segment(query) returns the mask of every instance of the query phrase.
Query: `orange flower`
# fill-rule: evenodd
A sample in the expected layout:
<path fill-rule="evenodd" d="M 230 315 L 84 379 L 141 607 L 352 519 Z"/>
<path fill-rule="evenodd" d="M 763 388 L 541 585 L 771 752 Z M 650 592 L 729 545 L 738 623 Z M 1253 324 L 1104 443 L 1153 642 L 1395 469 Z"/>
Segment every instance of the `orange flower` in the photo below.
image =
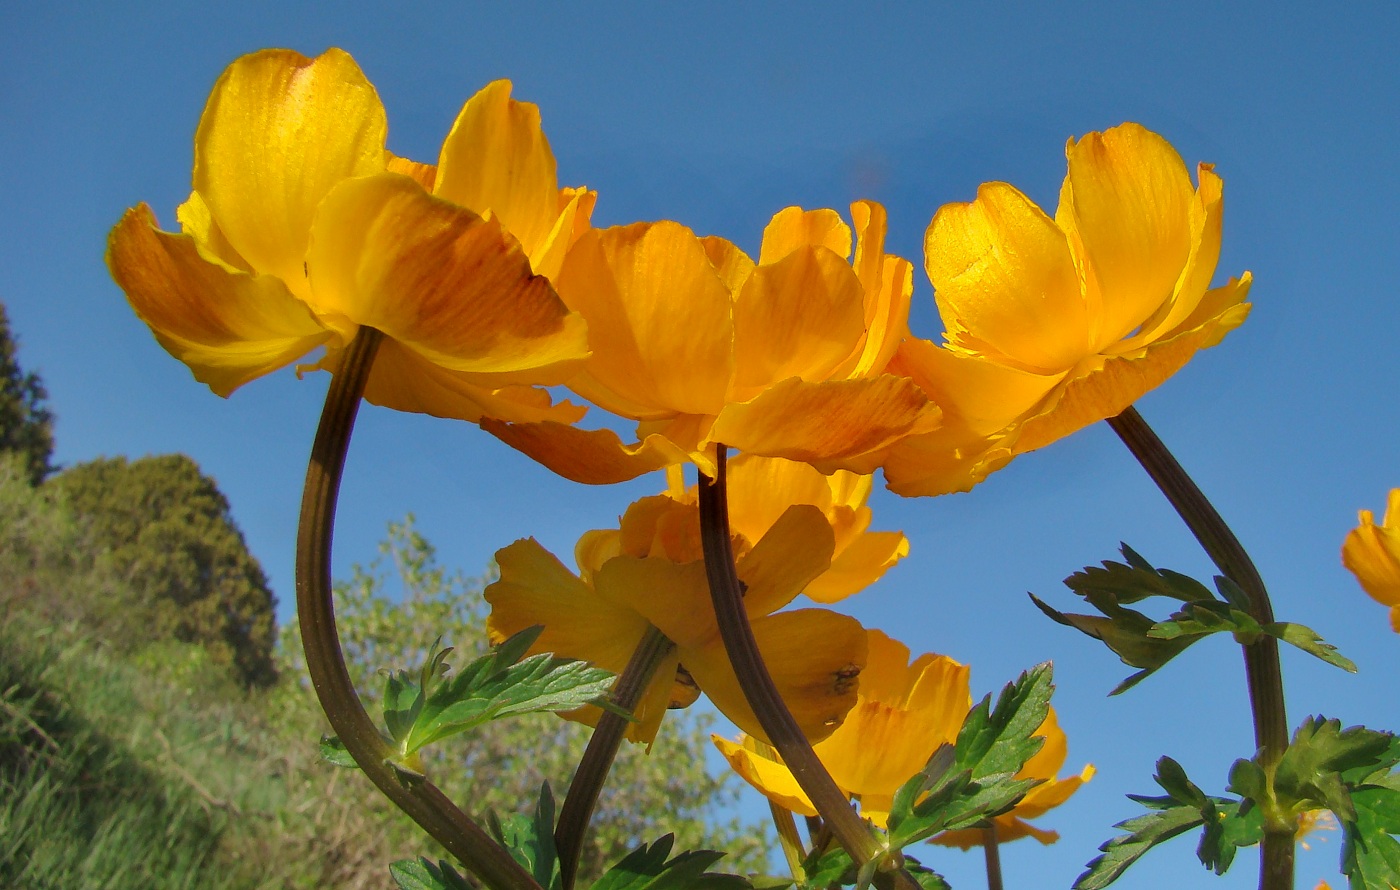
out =
<path fill-rule="evenodd" d="M 1357 578 L 1364 590 L 1375 600 L 1390 607 L 1391 628 L 1400 634 L 1400 487 L 1390 491 L 1382 525 L 1376 526 L 1372 511 L 1362 509 L 1359 513 L 1359 526 L 1347 535 L 1342 548 L 1342 562 Z"/>
<path fill-rule="evenodd" d="M 925 236 L 926 266 L 946 330 L 943 346 L 912 337 L 904 342 L 890 368 L 908 375 L 945 410 L 944 427 L 927 435 L 910 437 L 888 451 L 884 464 L 889 487 L 902 495 L 932 495 L 968 489 L 1019 454 L 1039 448 L 1094 422 L 1118 414 L 1181 368 L 1196 351 L 1216 344 L 1248 315 L 1249 272 L 1219 288 L 1208 289 L 1221 251 L 1222 182 L 1207 163 L 1198 166 L 1199 187 L 1194 189 L 1183 160 L 1164 139 L 1134 123 L 1067 142 L 1068 171 L 1054 219 L 1010 184 L 983 184 L 972 204 L 947 204 L 936 213 Z"/>
<path fill-rule="evenodd" d="M 575 420 L 582 412 L 572 405 L 551 406 L 548 394 L 528 385 L 560 383 L 587 355 L 585 323 L 561 303 L 545 276 L 556 274 L 568 246 L 587 225 L 594 194 L 557 188 L 553 157 L 540 130 L 537 108 L 511 100 L 506 80 L 488 85 L 464 106 L 434 168 L 395 157 L 385 150 L 386 115 L 374 88 L 348 54 L 334 48 L 314 60 L 288 50 L 267 50 L 242 57 L 229 66 L 214 87 L 197 130 L 192 195 L 177 211 L 181 234 L 161 231 L 146 204 L 128 210 L 109 237 L 108 265 L 139 316 L 149 325 L 159 342 L 220 396 L 326 345 L 327 355 L 317 366 L 333 370 L 361 325 L 384 332 L 365 398 L 393 408 L 475 420 L 485 415 L 521 420 Z"/>
<path fill-rule="evenodd" d="M 702 238 L 675 222 L 643 223 L 585 233 L 570 251 L 556 283 L 564 303 L 587 319 L 594 354 L 567 386 L 606 411 L 638 422 L 638 441 L 628 446 L 611 430 L 586 431 L 558 423 L 518 424 L 483 422 L 485 429 L 564 476 L 601 485 L 688 461 L 713 476 L 716 443 L 752 453 L 809 462 L 827 471 L 843 467 L 905 435 L 935 429 L 940 412 L 910 380 L 883 372 L 905 331 L 912 280 L 907 261 L 884 254 L 885 212 L 877 203 L 861 202 L 851 206 L 856 229 L 853 260 L 851 229 L 831 210 L 784 209 L 768 224 L 757 263 L 723 238 Z"/>
<path fill-rule="evenodd" d="M 715 619 L 702 557 L 697 508 L 663 496 L 652 496 L 631 504 L 617 529 L 587 532 L 576 545 L 577 576 L 532 539 L 518 541 L 495 554 L 501 577 L 484 592 L 492 608 L 487 627 L 493 643 L 536 624 L 545 628 L 531 650 L 588 661 L 620 673 L 652 625 L 676 645 L 644 692 L 627 737 L 650 744 L 668 707 L 688 706 L 702 690 L 731 721 L 756 735 L 762 733 L 728 658 Z M 751 546 L 740 546 L 736 562 L 738 576 L 746 586 L 745 604 L 758 645 L 781 693 L 805 733 L 817 740 L 832 732 L 856 700 L 856 678 L 865 663 L 866 637 L 856 620 L 819 608 L 776 613 L 830 566 L 834 536 L 825 517 L 812 505 L 799 505 L 788 510 Z M 594 707 L 564 715 L 593 724 L 599 714 Z"/>
<path fill-rule="evenodd" d="M 925 766 L 931 756 L 943 743 L 953 743 L 972 705 L 968 668 L 945 656 L 925 654 L 909 664 L 909 649 L 879 631 L 869 629 L 868 660 L 861 679 L 857 703 L 837 730 L 813 747 L 839 788 L 859 801 L 861 814 L 880 827 L 885 827 L 896 790 Z M 1054 777 L 1066 760 L 1067 743 L 1052 710 L 1036 733 L 1046 738 L 1043 748 L 1028 761 L 1017 777 L 1043 779 L 1013 810 L 994 819 L 1002 842 L 1030 835 L 1048 845 L 1059 836 L 1025 822 L 1066 801 L 1095 771 L 1087 765 L 1080 775 L 1061 780 Z M 737 773 L 775 803 L 801 815 L 817 815 L 815 808 L 777 754 L 746 738 L 737 744 L 715 736 L 715 742 Z M 932 842 L 966 848 L 981 843 L 982 832 L 970 830 L 939 834 Z"/>

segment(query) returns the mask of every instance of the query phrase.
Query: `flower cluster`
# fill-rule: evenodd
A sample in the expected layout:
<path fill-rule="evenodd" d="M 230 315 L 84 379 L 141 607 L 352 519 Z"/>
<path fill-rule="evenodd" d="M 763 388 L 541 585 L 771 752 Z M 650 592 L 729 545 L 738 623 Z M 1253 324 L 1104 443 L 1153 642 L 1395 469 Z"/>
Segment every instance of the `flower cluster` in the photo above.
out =
<path fill-rule="evenodd" d="M 1211 288 L 1220 249 L 1223 185 L 1209 164 L 1199 165 L 1195 186 L 1181 157 L 1160 137 L 1132 123 L 1068 142 L 1068 171 L 1053 218 L 1008 183 L 985 184 L 972 202 L 941 207 L 926 232 L 924 262 L 945 327 L 940 345 L 908 331 L 914 265 L 886 251 L 887 213 L 871 200 L 852 203 L 849 214 L 789 207 L 772 216 L 754 257 L 732 243 L 667 220 L 593 229 L 594 192 L 561 187 L 536 107 L 513 100 L 508 81 L 492 82 L 464 105 L 432 166 L 387 152 L 385 108 L 353 59 L 336 49 L 314 59 L 275 49 L 236 60 L 217 82 L 196 132 L 192 195 L 177 211 L 180 232 L 162 231 L 148 206 L 132 207 L 112 231 L 107 258 L 114 278 L 162 345 L 222 397 L 254 378 L 325 352 L 300 368 L 336 372 L 361 328 L 382 333 L 363 394 L 374 405 L 470 421 L 567 479 L 604 485 L 666 468 L 667 492 L 632 503 L 616 527 L 583 535 L 571 570 L 529 538 L 498 551 L 500 578 L 487 589 L 494 640 L 542 624 L 535 647 L 621 672 L 648 633 L 659 632 L 671 645 L 638 704 L 628 736 L 650 744 L 667 709 L 690 704 L 702 691 L 752 739 L 720 746 L 736 769 L 778 803 L 800 814 L 816 811 L 783 765 L 753 741 L 766 739 L 723 644 L 709 592 L 696 492 L 682 481 L 687 467 L 714 479 L 729 448 L 728 517 L 747 619 L 785 703 L 841 788 L 881 825 L 895 789 L 956 733 L 970 705 L 966 666 L 929 654 L 908 665 L 908 648 L 827 608 L 784 609 L 799 595 L 830 605 L 870 585 L 909 551 L 902 532 L 872 532 L 868 498 L 877 469 L 899 495 L 935 495 L 969 488 L 1012 458 L 1123 410 L 1245 319 L 1250 273 Z M 1055 836 L 1024 822 L 1065 800 L 1093 771 L 1058 781 L 1066 744 L 1052 713 L 1040 730 L 1047 743 L 1021 773 L 1044 781 L 996 824 L 1002 839 Z M 1381 529 L 1365 511 L 1343 554 L 1371 595 L 1400 609 L 1400 547 L 1394 546 L 1400 490 Z M 636 428 L 631 443 L 609 428 L 577 428 L 585 408 L 553 399 L 543 387 L 558 385 Z M 597 708 L 565 715 L 593 723 Z"/>

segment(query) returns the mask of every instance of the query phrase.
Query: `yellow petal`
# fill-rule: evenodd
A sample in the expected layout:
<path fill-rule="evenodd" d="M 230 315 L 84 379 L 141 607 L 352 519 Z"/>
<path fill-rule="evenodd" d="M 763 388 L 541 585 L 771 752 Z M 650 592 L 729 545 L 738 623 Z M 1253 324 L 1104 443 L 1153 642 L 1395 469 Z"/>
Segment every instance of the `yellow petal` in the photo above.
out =
<path fill-rule="evenodd" d="M 148 206 L 142 205 L 127 211 L 109 236 L 107 262 L 112 275 L 126 294 L 135 312 L 150 328 L 164 348 L 191 368 L 195 378 L 223 397 L 244 383 L 295 361 L 332 336 L 315 319 L 305 305 L 291 295 L 281 281 L 271 276 L 254 276 L 206 259 L 190 236 L 160 232 Z"/>
<path fill-rule="evenodd" d="M 1400 606 L 1400 526 L 1390 525 L 1391 510 L 1387 511 L 1387 525 L 1376 526 L 1371 510 L 1362 510 L 1359 514 L 1360 525 L 1347 534 L 1341 552 L 1343 565 L 1354 574 L 1364 590 L 1378 602 L 1394 607 Z M 1391 509 L 1396 499 L 1395 495 L 1400 489 L 1396 489 L 1391 496 Z"/>
<path fill-rule="evenodd" d="M 958 425 L 979 436 L 988 436 L 1006 429 L 1034 406 L 1064 378 L 1065 373 L 1044 374 L 1018 369 L 981 356 L 938 346 L 927 340 L 911 338 L 903 342 L 890 369 L 911 378 L 945 413 L 945 426 Z"/>
<path fill-rule="evenodd" d="M 760 539 L 791 504 L 812 504 L 826 513 L 832 507 L 832 493 L 826 477 L 807 464 L 743 452 L 728 459 L 726 471 L 729 519 L 731 530 L 754 542 Z"/>
<path fill-rule="evenodd" d="M 1009 446 L 1000 439 L 989 439 L 969 434 L 964 428 L 949 427 L 924 435 L 909 437 L 898 442 L 883 455 L 883 465 L 888 489 L 904 497 L 932 496 L 969 491 L 992 473 L 1008 464 L 1014 455 Z"/>
<path fill-rule="evenodd" d="M 837 602 L 872 585 L 891 567 L 909 553 L 909 542 L 902 532 L 863 532 L 833 558 L 830 569 L 808 585 L 804 592 L 812 600 L 826 604 Z"/>
<path fill-rule="evenodd" d="M 908 378 L 882 375 L 871 379 L 811 383 L 794 378 L 777 384 L 749 402 L 729 405 L 719 415 L 710 433 L 710 439 L 744 451 L 814 463 L 823 471 L 845 469 L 841 461 L 876 450 L 904 436 L 936 429 L 942 414 Z"/>
<path fill-rule="evenodd" d="M 776 804 L 799 815 L 816 817 L 817 811 L 788 768 L 779 760 L 751 750 L 749 746 L 734 743 L 712 734 L 712 739 L 730 765 L 742 778 Z"/>
<path fill-rule="evenodd" d="M 993 818 L 997 831 L 997 837 L 999 844 L 1029 836 L 1033 837 L 1041 843 L 1047 845 L 1054 843 L 1059 839 L 1058 833 L 1037 828 L 1012 815 L 1004 815 Z M 973 828 L 942 833 L 930 839 L 929 843 L 955 847 L 965 850 L 984 845 L 985 835 L 982 829 Z"/>
<path fill-rule="evenodd" d="M 1060 727 L 1053 707 L 1051 707 L 1045 719 L 1033 734 L 1045 739 L 1041 749 L 1026 762 L 1017 776 L 1025 778 L 1053 779 L 1056 774 L 1062 768 L 1067 757 L 1067 737 Z"/>
<path fill-rule="evenodd" d="M 735 366 L 733 400 L 748 400 L 773 383 L 793 377 L 814 381 L 823 380 L 865 341 L 863 291 L 853 269 L 829 249 L 800 247 L 773 263 L 758 266 L 745 283 L 734 304 L 733 317 Z"/>
<path fill-rule="evenodd" d="M 496 80 L 482 89 L 464 105 L 443 145 L 439 159 L 435 194 L 480 214 L 495 217 L 520 243 L 529 256 L 547 239 L 559 214 L 556 162 L 542 131 L 538 106 L 510 99 L 512 84 L 507 80 Z"/>
<path fill-rule="evenodd" d="M 314 215 L 322 199 L 336 184 L 348 178 L 382 171 L 385 167 L 386 116 L 378 95 L 349 54 L 332 48 L 314 60 L 288 50 L 267 50 L 241 57 L 223 72 L 210 96 L 196 134 L 193 187 L 203 197 L 227 240 L 256 271 L 279 276 L 298 297 L 306 294 L 303 266 Z"/>
<path fill-rule="evenodd" d="M 738 247 L 725 239 L 715 236 L 705 236 L 700 239 L 706 253 L 716 273 L 724 283 L 727 290 L 732 294 L 737 294 L 745 282 L 755 269 L 755 263 Z"/>
<path fill-rule="evenodd" d="M 688 459 L 688 454 L 660 436 L 650 436 L 640 443 L 627 447 L 612 430 L 586 430 L 555 422 L 510 424 L 486 418 L 481 421 L 482 429 L 563 477 L 583 484 L 615 484 Z"/>
<path fill-rule="evenodd" d="M 908 315 L 913 288 L 913 266 L 908 260 L 883 253 L 888 219 L 884 207 L 872 201 L 860 201 L 850 205 L 858 238 L 853 265 L 864 289 L 865 323 L 868 333 L 864 345 L 838 373 L 842 376 L 863 377 L 884 372 L 902 340 L 909 336 Z"/>
<path fill-rule="evenodd" d="M 1086 765 L 1080 775 L 1057 779 L 1052 776 L 1045 782 L 1031 789 L 1013 811 L 1014 815 L 1026 819 L 1035 818 L 1068 800 L 1081 786 L 1095 775 L 1096 771 L 1092 765 Z"/>
<path fill-rule="evenodd" d="M 566 424 L 580 420 L 587 409 L 566 401 L 554 404 L 547 390 L 525 386 L 483 386 L 476 382 L 482 376 L 451 371 L 432 363 L 413 350 L 392 339 L 384 339 L 378 349 L 363 396 L 370 403 L 395 410 L 476 422 L 489 418 L 505 422 L 530 423 L 550 421 Z M 338 369 L 343 350 L 332 349 L 316 367 L 333 372 Z"/>
<path fill-rule="evenodd" d="M 829 209 L 805 211 L 801 207 L 791 206 L 774 215 L 764 230 L 759 260 L 760 265 L 771 264 L 804 247 L 822 246 L 843 258 L 850 258 L 852 246 L 852 232 L 836 211 Z"/>
<path fill-rule="evenodd" d="M 1198 326 L 1152 344 L 1136 353 L 1099 358 L 1075 371 L 1076 376 L 1063 382 L 1056 395 L 1038 408 L 1038 413 L 1025 420 L 1013 445 L 1015 453 L 1020 454 L 1039 448 L 1097 421 L 1119 414 L 1144 394 L 1162 383 L 1187 363 L 1198 350 L 1214 345 L 1245 320 L 1250 306 L 1239 302 L 1248 291 L 1248 272 L 1241 282 L 1234 281 L 1206 296 L 1201 308 L 1224 304 L 1220 314 L 1201 321 Z"/>
<path fill-rule="evenodd" d="M 867 636 L 856 620 L 826 610 L 810 609 L 770 615 L 752 621 L 753 631 L 765 663 L 781 695 L 807 737 L 815 743 L 829 735 L 856 703 L 856 679 L 865 662 Z M 704 648 L 682 651 L 682 661 L 720 712 L 746 732 L 768 742 L 751 709 L 720 641 L 716 639 Z"/>
<path fill-rule="evenodd" d="M 307 259 L 315 309 L 325 318 L 341 318 L 378 329 L 435 364 L 456 371 L 486 374 L 499 385 L 514 383 L 558 383 L 589 353 L 584 320 L 568 311 L 544 278 L 533 275 L 520 249 L 496 223 L 426 193 L 410 178 L 388 173 L 346 181 L 327 195 L 318 214 Z"/>
<path fill-rule="evenodd" d="M 413 179 L 425 190 L 431 192 L 436 182 L 437 169 L 435 165 L 421 163 L 395 155 L 391 152 L 386 152 L 386 171 L 407 176 Z"/>
<path fill-rule="evenodd" d="M 557 278 L 567 252 L 583 233 L 589 230 L 592 211 L 596 202 L 597 192 L 585 190 L 565 189 L 560 192 L 562 206 L 558 217 L 546 238 L 530 253 L 531 266 L 536 273 L 552 280 Z"/>
<path fill-rule="evenodd" d="M 925 264 L 951 342 L 958 342 L 966 333 L 1024 369 L 1050 374 L 1069 368 L 1090 351 L 1087 309 L 1066 238 L 1055 222 L 1013 186 L 996 182 L 981 185 L 974 203 L 944 205 L 935 215 L 925 235 Z"/>
<path fill-rule="evenodd" d="M 673 222 L 645 223 L 585 233 L 569 252 L 556 283 L 563 301 L 587 320 L 594 355 L 569 385 L 582 396 L 606 410 L 638 420 L 663 419 L 679 414 L 714 415 L 723 407 L 733 365 L 733 329 L 730 293 L 712 265 L 704 247 L 691 231 Z"/>
<path fill-rule="evenodd" d="M 575 561 L 579 571 L 580 578 L 586 583 L 591 584 L 594 573 L 609 559 L 621 554 L 621 533 L 615 529 L 588 530 L 579 539 L 575 546 Z"/>
<path fill-rule="evenodd" d="M 493 644 L 533 625 L 545 626 L 531 652 L 552 652 L 560 656 L 585 660 L 611 671 L 621 672 L 648 627 L 645 619 L 631 610 L 617 605 L 598 595 L 563 566 L 561 562 L 532 539 L 522 539 L 495 553 L 500 577 L 485 589 L 485 598 L 492 608 L 486 627 Z"/>
<path fill-rule="evenodd" d="M 1136 124 L 1129 123 L 1067 143 L 1068 179 L 1071 184 L 1073 224 L 1083 245 L 1085 262 L 1092 267 L 1101 295 L 1095 350 L 1130 334 L 1172 297 L 1192 249 L 1192 206 L 1196 200 L 1188 172 L 1178 153 L 1162 137 Z"/>
<path fill-rule="evenodd" d="M 736 560 L 736 573 L 745 586 L 744 602 L 746 611 L 751 619 L 768 614 L 788 604 L 814 579 L 826 571 L 830 564 L 834 538 L 829 525 L 820 511 L 812 505 L 794 505 L 785 512 L 751 550 Z"/>
<path fill-rule="evenodd" d="M 661 557 L 640 558 L 621 556 L 608 561 L 594 575 L 595 588 L 599 596 L 621 608 L 632 610 L 656 627 L 682 651 L 682 662 L 691 667 L 687 654 L 690 649 L 704 645 L 717 637 L 718 633 L 703 562 L 678 564 Z"/>
<path fill-rule="evenodd" d="M 214 262 L 224 264 L 240 271 L 256 274 L 252 267 L 232 246 L 219 228 L 203 198 L 196 192 L 192 192 L 188 200 L 177 207 L 176 216 L 183 234 L 191 236 L 202 255 Z"/>

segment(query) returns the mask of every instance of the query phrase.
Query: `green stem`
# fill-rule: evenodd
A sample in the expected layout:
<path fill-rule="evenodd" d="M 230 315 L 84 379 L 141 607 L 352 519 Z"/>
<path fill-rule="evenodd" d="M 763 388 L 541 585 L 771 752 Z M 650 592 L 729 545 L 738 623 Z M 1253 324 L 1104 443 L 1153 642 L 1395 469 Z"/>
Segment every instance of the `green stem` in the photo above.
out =
<path fill-rule="evenodd" d="M 564 890 L 571 890 L 575 881 L 585 834 L 603 786 L 629 725 L 627 718 L 610 711 L 603 711 L 577 768 L 559 815 L 554 834 Z M 659 666 L 674 649 L 674 644 L 654 627 L 650 627 L 608 695 L 612 703 L 629 712 L 635 709 Z"/>
<path fill-rule="evenodd" d="M 390 746 L 365 711 L 345 665 L 336 628 L 331 579 L 331 544 L 339 485 L 359 403 L 382 335 L 374 329 L 363 327 L 345 351 L 341 367 L 333 376 L 313 445 L 303 494 L 297 540 L 296 571 L 297 609 L 306 660 L 316 694 L 331 725 L 349 753 L 378 789 L 493 890 L 542 890 L 512 857 L 433 785 L 425 781 L 404 782 L 388 760 Z"/>
<path fill-rule="evenodd" d="M 997 830 L 995 823 L 989 823 L 983 830 L 983 843 L 989 890 L 1003 890 L 1003 880 L 999 850 L 999 842 Z"/>
<path fill-rule="evenodd" d="M 1276 621 L 1270 599 L 1257 568 L 1230 528 L 1159 438 L 1133 407 L 1107 421 L 1168 499 L 1221 573 L 1241 588 L 1248 598 L 1251 616 L 1262 625 Z M 1260 764 L 1270 777 L 1288 745 L 1288 729 L 1277 639 L 1264 634 L 1255 642 L 1243 647 L 1247 682 Z M 1289 890 L 1293 887 L 1294 829 L 1272 818 L 1266 828 L 1261 848 L 1260 890 Z"/>
<path fill-rule="evenodd" d="M 787 708 L 761 657 L 743 603 L 743 591 L 735 570 L 727 508 L 726 479 L 726 446 L 716 445 L 716 477 L 700 473 L 699 502 L 702 544 L 709 586 L 721 637 L 740 686 L 766 735 L 839 843 L 860 867 L 885 857 L 884 847 L 825 769 L 791 712 Z M 915 889 L 918 883 L 898 864 L 898 857 L 893 857 L 876 875 L 876 884 Z"/>

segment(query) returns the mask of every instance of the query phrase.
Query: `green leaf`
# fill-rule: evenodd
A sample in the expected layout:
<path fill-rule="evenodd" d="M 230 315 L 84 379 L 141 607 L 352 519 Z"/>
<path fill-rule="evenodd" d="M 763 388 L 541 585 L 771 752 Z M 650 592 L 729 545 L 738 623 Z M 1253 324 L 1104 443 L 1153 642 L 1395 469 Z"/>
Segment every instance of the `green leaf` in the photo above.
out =
<path fill-rule="evenodd" d="M 1344 841 L 1341 870 L 1349 876 L 1353 890 L 1400 886 L 1400 843 L 1395 836 L 1400 833 L 1400 789 L 1378 785 L 1353 789 L 1351 796 L 1355 815 L 1353 822 L 1343 823 Z"/>
<path fill-rule="evenodd" d="M 1214 600 L 1214 596 L 1206 587 L 1188 576 L 1169 570 L 1155 568 L 1125 543 L 1120 543 L 1120 548 L 1128 564 L 1106 561 L 1100 567 L 1087 567 L 1066 579 L 1064 584 L 1091 602 L 1101 597 L 1122 604 L 1134 603 L 1153 596 L 1164 596 L 1186 602 Z"/>
<path fill-rule="evenodd" d="M 1392 767 L 1396 762 L 1387 759 L 1395 753 L 1392 735 L 1358 726 L 1342 729 L 1339 720 L 1328 720 L 1318 716 L 1306 719 L 1297 730 L 1291 743 L 1284 753 L 1275 772 L 1274 791 L 1281 807 L 1295 811 L 1317 808 L 1328 808 L 1345 824 L 1356 820 L 1350 787 L 1343 774 L 1365 774 Z"/>
<path fill-rule="evenodd" d="M 592 885 L 591 890 L 752 890 L 748 879 L 735 875 L 708 871 L 709 867 L 721 859 L 724 854 L 716 851 L 687 851 L 668 859 L 674 840 L 674 835 L 666 835 L 652 844 L 639 847 L 610 869 Z"/>
<path fill-rule="evenodd" d="M 1224 874 L 1232 863 L 1238 847 L 1258 843 L 1263 834 L 1263 821 L 1260 809 L 1250 801 L 1236 801 L 1207 795 L 1190 780 L 1180 765 L 1169 757 L 1158 760 L 1154 781 L 1168 794 L 1164 797 L 1128 796 L 1154 812 L 1118 823 L 1116 827 L 1128 832 L 1112 839 L 1100 847 L 1102 855 L 1091 861 L 1074 885 L 1075 890 L 1098 890 L 1109 885 L 1151 848 L 1198 826 L 1204 829 L 1197 850 L 1198 858 L 1218 875 Z M 1234 772 L 1239 772 L 1244 782 L 1250 781 L 1251 772 L 1237 761 Z"/>
<path fill-rule="evenodd" d="M 901 848 L 941 832 L 975 826 L 1013 807 L 1040 780 L 1015 778 L 1027 760 L 1042 748 L 1045 739 L 1032 735 L 1045 720 L 1053 687 L 1049 663 L 1037 666 L 1003 689 L 994 708 L 989 695 L 966 716 L 955 746 L 943 745 L 936 751 L 925 768 L 896 791 L 888 822 L 892 848 Z"/>
<path fill-rule="evenodd" d="M 920 861 L 909 855 L 905 855 L 905 868 L 914 878 L 923 890 L 951 890 L 950 886 L 942 876 L 922 865 Z"/>
<path fill-rule="evenodd" d="M 399 743 L 404 742 L 423 707 L 424 701 L 423 689 L 410 675 L 407 671 L 387 671 L 385 693 L 383 701 L 383 713 L 385 724 L 392 739 Z"/>
<path fill-rule="evenodd" d="M 1314 631 L 1304 625 L 1282 622 L 1275 622 L 1264 626 L 1264 632 L 1282 641 L 1290 644 L 1326 662 L 1351 673 L 1357 673 L 1356 664 L 1338 652 L 1336 647 L 1326 642 Z"/>
<path fill-rule="evenodd" d="M 401 890 L 475 890 L 469 882 L 445 861 L 439 861 L 436 865 L 427 859 L 421 857 L 415 860 L 403 860 L 392 863 L 390 867 L 391 875 Z"/>
<path fill-rule="evenodd" d="M 817 850 L 810 852 L 802 864 L 805 880 L 798 885 L 797 890 L 823 890 L 833 886 L 854 884 L 856 880 L 856 869 L 852 859 L 846 851 L 837 844 L 825 851 Z"/>
<path fill-rule="evenodd" d="M 348 752 L 343 743 L 337 736 L 326 735 L 321 738 L 319 752 L 322 759 L 334 765 L 341 767 L 358 769 L 358 765 Z"/>
<path fill-rule="evenodd" d="M 555 801 L 547 781 L 542 785 L 538 802 L 533 817 L 517 813 L 502 822 L 493 811 L 487 814 L 487 827 L 494 837 L 535 880 L 544 890 L 555 890 L 563 884 L 554 839 Z"/>
<path fill-rule="evenodd" d="M 1199 638 L 1191 636 L 1174 638 L 1148 636 L 1158 623 L 1147 616 L 1134 610 L 1124 608 L 1111 601 L 1092 602 L 1105 614 L 1101 616 L 1061 613 L 1031 594 L 1031 599 L 1040 610 L 1056 622 L 1076 629 L 1103 642 L 1126 664 L 1143 669 L 1128 677 L 1111 691 L 1109 695 L 1117 695 L 1134 686 L 1169 662 Z"/>

